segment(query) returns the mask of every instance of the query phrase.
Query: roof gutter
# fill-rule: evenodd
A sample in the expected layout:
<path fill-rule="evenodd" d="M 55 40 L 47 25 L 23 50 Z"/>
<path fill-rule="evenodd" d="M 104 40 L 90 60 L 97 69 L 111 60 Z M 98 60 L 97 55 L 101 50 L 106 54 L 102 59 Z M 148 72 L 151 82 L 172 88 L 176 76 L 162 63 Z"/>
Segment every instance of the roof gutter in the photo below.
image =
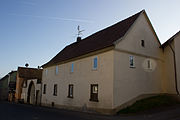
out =
<path fill-rule="evenodd" d="M 168 47 L 169 46 L 173 54 L 174 65 L 174 69 L 175 73 L 174 72 L 175 82 L 175 87 L 177 95 L 179 95 L 178 87 L 177 82 L 177 74 L 176 61 L 175 51 L 171 45 L 169 41 L 168 43 Z"/>

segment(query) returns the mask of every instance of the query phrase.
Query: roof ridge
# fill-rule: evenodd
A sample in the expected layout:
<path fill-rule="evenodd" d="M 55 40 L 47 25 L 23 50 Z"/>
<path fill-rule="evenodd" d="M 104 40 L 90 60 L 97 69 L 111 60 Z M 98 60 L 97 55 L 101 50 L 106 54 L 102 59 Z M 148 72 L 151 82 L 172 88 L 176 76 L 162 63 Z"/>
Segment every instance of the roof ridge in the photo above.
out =
<path fill-rule="evenodd" d="M 18 67 L 19 70 L 19 68 L 22 69 L 30 69 L 39 70 L 43 70 L 41 69 L 36 68 L 24 67 Z"/>

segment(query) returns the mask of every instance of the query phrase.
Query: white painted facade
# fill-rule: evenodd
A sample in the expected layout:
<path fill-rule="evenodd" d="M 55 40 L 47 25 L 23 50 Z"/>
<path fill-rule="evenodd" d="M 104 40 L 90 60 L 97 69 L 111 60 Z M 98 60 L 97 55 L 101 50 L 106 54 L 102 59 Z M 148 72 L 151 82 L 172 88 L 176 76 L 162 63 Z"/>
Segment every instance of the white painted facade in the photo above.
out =
<path fill-rule="evenodd" d="M 150 22 L 144 10 L 129 29 L 124 36 L 115 42 L 113 47 L 110 47 L 81 56 L 69 60 L 43 69 L 42 80 L 42 84 L 36 84 L 37 80 L 35 79 L 27 81 L 27 87 L 22 90 L 21 98 L 26 102 L 28 102 L 28 93 L 31 83 L 33 83 L 34 87 L 30 92 L 33 99 L 29 98 L 30 103 L 34 104 L 37 97 L 36 90 L 43 94 L 38 97 L 38 102 L 45 106 L 51 106 L 59 108 L 64 108 L 85 111 L 94 111 L 106 114 L 112 114 L 116 112 L 120 109 L 132 104 L 137 100 L 149 96 L 164 93 L 173 94 L 177 94 L 176 90 L 174 60 L 172 51 L 168 45 L 164 48 L 160 48 L 162 47 Z M 175 53 L 176 62 L 177 80 L 178 91 L 180 91 L 180 53 L 180 48 L 178 47 L 180 43 L 180 32 L 174 36 L 172 42 L 170 43 Z M 96 100 L 92 100 L 92 91 L 97 94 Z"/>
<path fill-rule="evenodd" d="M 37 79 L 29 79 L 31 80 L 27 80 L 27 84 L 24 82 L 21 95 L 21 99 L 24 100 L 25 103 L 34 104 L 40 105 L 41 103 L 41 91 L 42 87 L 41 89 L 41 84 L 37 84 Z M 29 95 L 29 99 L 28 97 Z"/>
<path fill-rule="evenodd" d="M 143 96 L 156 94 L 163 93 L 170 93 L 174 94 L 174 87 L 172 82 L 168 77 L 170 76 L 173 80 L 173 76 L 172 74 L 168 76 L 167 71 L 169 68 L 167 69 L 166 65 L 168 61 L 164 59 L 166 59 L 167 54 L 160 48 L 160 44 L 151 24 L 145 12 L 142 12 L 135 22 L 131 27 L 124 37 L 117 40 L 114 47 L 109 50 L 105 50 L 102 52 L 97 51 L 85 57 L 83 57 L 62 63 L 55 66 L 48 67 L 43 69 L 43 74 L 42 78 L 43 86 L 46 85 L 46 93 L 42 95 L 42 104 L 47 106 L 51 106 L 53 102 L 53 106 L 58 107 L 71 109 L 88 110 L 94 110 L 102 113 L 106 113 L 111 114 L 124 106 L 131 104 L 133 100 L 137 100 L 137 98 L 142 98 Z M 90 101 L 91 89 L 91 84 L 98 84 L 98 101 Z M 73 98 L 68 98 L 68 86 L 73 84 Z M 98 62 L 97 69 L 93 69 L 93 60 L 96 56 Z M 53 95 L 53 88 L 56 83 L 57 87 L 57 95 Z M 133 59 L 133 65 L 129 62 Z M 173 61 L 169 58 L 170 62 Z M 178 67 L 178 73 L 180 70 Z M 177 78 L 180 78 L 179 74 Z M 73 65 L 73 71 L 72 68 L 72 63 Z M 177 57 L 178 60 L 180 57 Z M 179 62 L 176 64 L 180 64 Z"/>

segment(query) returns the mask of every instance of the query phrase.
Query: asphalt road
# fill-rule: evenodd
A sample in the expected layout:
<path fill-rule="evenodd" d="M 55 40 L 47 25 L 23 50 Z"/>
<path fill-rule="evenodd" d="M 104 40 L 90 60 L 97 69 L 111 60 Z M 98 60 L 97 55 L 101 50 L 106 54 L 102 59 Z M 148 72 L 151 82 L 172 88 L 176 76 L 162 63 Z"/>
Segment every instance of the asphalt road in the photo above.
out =
<path fill-rule="evenodd" d="M 78 112 L 67 110 L 59 109 L 55 109 L 43 107 L 31 106 L 32 105 L 17 104 L 5 102 L 0 102 L 0 120 L 180 120 L 180 105 L 173 106 L 159 109 L 157 109 L 134 115 L 123 115 L 109 116 L 93 114 L 88 113 Z"/>

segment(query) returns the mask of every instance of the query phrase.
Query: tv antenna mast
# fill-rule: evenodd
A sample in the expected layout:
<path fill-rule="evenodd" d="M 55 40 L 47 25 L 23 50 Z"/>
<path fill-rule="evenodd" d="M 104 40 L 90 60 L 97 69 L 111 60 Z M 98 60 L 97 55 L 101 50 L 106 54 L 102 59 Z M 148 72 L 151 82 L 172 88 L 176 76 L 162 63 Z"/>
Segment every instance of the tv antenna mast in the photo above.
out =
<path fill-rule="evenodd" d="M 80 30 L 80 26 L 78 24 L 77 31 L 78 29 L 78 34 L 77 34 L 79 38 L 81 34 L 82 36 L 82 32 L 86 30 Z"/>

